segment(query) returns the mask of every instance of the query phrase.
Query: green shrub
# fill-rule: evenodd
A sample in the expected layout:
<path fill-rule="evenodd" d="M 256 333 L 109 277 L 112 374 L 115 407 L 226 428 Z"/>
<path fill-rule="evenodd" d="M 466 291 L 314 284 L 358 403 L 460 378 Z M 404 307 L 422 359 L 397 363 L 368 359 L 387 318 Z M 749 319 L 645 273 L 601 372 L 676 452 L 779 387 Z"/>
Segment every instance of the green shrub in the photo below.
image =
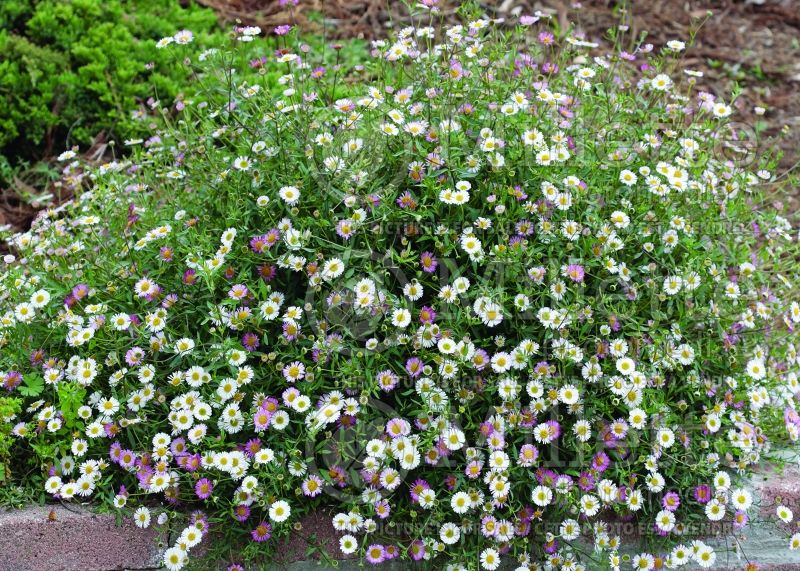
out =
<path fill-rule="evenodd" d="M 186 27 L 201 37 L 218 32 L 214 12 L 192 5 L 185 9 L 177 0 L 8 0 L 0 3 L 0 151 L 14 163 L 22 159 L 37 159 L 69 143 L 88 143 L 103 129 L 118 140 L 132 136 L 142 129 L 141 123 L 132 118 L 132 113 L 150 96 L 172 99 L 185 83 L 185 69 L 171 61 L 169 55 L 155 47 L 156 40 Z"/>

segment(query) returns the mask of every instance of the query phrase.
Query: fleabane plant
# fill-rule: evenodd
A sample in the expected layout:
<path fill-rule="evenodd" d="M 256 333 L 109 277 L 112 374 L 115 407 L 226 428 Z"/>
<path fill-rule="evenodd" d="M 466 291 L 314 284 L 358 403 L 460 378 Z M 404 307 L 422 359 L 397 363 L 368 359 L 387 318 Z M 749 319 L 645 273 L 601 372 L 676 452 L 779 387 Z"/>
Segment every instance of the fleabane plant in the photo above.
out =
<path fill-rule="evenodd" d="M 766 187 L 775 184 L 775 159 L 743 152 L 729 127 L 734 103 L 696 89 L 696 74 L 681 67 L 682 41 L 625 51 L 551 33 L 549 20 L 527 15 L 512 23 L 473 17 L 449 26 L 429 13 L 353 62 L 340 57 L 340 45 L 311 50 L 284 26 L 265 40 L 255 28 L 236 29 L 234 44 L 188 58 L 184 41 L 162 41 L 204 86 L 147 141 L 130 141 L 130 158 L 85 171 L 65 152 L 66 171 L 84 189 L 71 204 L 42 214 L 30 231 L 9 239 L 15 255 L 2 271 L 0 377 L 7 393 L 25 397 L 24 411 L 10 419 L 20 450 L 32 450 L 45 471 L 45 491 L 63 501 L 104 500 L 141 526 L 168 525 L 179 532 L 163 558 L 168 570 L 182 569 L 205 535 L 218 533 L 243 546 L 236 557 L 270 555 L 277 540 L 296 531 L 303 513 L 330 511 L 341 551 L 375 564 L 399 558 L 437 569 L 497 569 L 503 561 L 522 570 L 655 569 L 719 563 L 719 554 L 701 538 L 719 529 L 743 529 L 759 507 L 742 481 L 777 442 L 791 445 L 800 433 L 797 368 L 796 231 L 763 200 Z M 634 521 L 645 543 L 627 555 L 617 523 Z M 787 549 L 800 543 L 785 526 Z"/>

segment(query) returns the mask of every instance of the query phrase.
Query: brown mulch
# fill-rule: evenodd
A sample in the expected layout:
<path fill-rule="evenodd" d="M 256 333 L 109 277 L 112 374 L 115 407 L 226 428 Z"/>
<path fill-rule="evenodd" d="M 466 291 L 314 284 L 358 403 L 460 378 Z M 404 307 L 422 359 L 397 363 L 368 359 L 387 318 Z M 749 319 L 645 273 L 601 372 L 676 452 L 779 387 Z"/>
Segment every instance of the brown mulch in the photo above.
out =
<path fill-rule="evenodd" d="M 737 82 L 743 89 L 736 103 L 739 120 L 752 125 L 764 121 L 767 127 L 758 144 L 764 149 L 768 138 L 778 136 L 777 146 L 784 154 L 780 164 L 782 171 L 789 171 L 800 159 L 800 8 L 800 0 L 628 0 L 628 12 L 620 13 L 618 0 L 585 0 L 577 10 L 569 0 L 498 0 L 481 2 L 482 8 L 493 17 L 508 17 L 540 10 L 551 12 L 563 26 L 570 20 L 590 39 L 601 40 L 608 29 L 623 21 L 630 26 L 628 38 L 635 38 L 645 30 L 648 41 L 659 47 L 671 39 L 688 40 L 693 25 L 704 20 L 686 57 L 686 65 L 705 74 L 698 87 L 723 95 L 730 93 Z M 295 8 L 281 7 L 279 0 L 193 0 L 198 4 L 213 8 L 224 22 L 260 26 L 266 31 L 279 24 L 296 22 L 306 31 L 326 34 L 330 38 L 373 38 L 385 36 L 388 28 L 406 24 L 407 18 L 403 4 L 395 0 L 301 0 Z M 27 229 L 41 205 L 31 205 L 22 198 L 29 183 L 20 179 L 14 189 L 0 189 L 0 225 L 10 224 L 16 229 Z M 444 14 L 452 14 L 458 2 L 451 0 L 439 0 Z M 756 105 L 768 109 L 764 117 L 757 117 L 752 111 Z M 797 209 L 799 192 L 789 197 L 790 205 Z M 60 199 L 68 199 L 70 194 L 60 189 Z M 97 157 L 97 145 L 89 152 Z"/>
<path fill-rule="evenodd" d="M 215 10 L 222 20 L 232 23 L 240 22 L 245 25 L 259 25 L 266 31 L 275 26 L 292 22 L 309 32 L 319 32 L 323 27 L 330 27 L 335 38 L 366 38 L 380 36 L 390 13 L 385 7 L 395 3 L 391 0 L 304 0 L 293 6 L 281 7 L 279 0 L 195 0 L 196 3 Z M 321 25 L 314 15 L 324 14 L 324 21 Z"/>

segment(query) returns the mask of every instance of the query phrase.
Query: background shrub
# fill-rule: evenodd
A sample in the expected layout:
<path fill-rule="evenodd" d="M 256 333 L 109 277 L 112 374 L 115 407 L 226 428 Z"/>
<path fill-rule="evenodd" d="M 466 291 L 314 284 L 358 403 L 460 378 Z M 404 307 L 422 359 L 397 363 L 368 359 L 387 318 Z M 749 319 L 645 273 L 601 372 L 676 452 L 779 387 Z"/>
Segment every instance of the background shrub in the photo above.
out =
<path fill-rule="evenodd" d="M 100 131 L 106 130 L 113 138 L 124 139 L 139 131 L 141 125 L 131 115 L 148 96 L 173 98 L 186 76 L 183 68 L 165 63 L 167 55 L 156 48 L 154 41 L 185 27 L 200 36 L 218 33 L 217 23 L 212 11 L 191 4 L 185 8 L 175 0 L 136 0 L 125 2 L 118 0 L 11 0 L 0 3 L 0 133 L 0 151 L 12 164 L 24 159 L 38 159 L 67 144 L 90 142 Z"/>

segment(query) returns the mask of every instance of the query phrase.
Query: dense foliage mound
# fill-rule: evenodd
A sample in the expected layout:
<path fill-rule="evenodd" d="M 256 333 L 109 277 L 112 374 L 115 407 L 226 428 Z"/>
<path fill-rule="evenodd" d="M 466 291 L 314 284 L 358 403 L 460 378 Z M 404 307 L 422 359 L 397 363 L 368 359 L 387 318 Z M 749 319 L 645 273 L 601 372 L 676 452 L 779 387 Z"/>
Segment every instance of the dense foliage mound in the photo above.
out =
<path fill-rule="evenodd" d="M 0 284 L 0 378 L 7 393 L 6 429 L 18 438 L 11 452 L 16 464 L 39 462 L 45 490 L 65 502 L 99 498 L 143 526 L 163 524 L 182 531 L 163 559 L 168 569 L 181 569 L 203 536 L 216 533 L 245 544 L 237 559 L 269 554 L 276 539 L 291 534 L 300 513 L 331 508 L 342 551 L 376 563 L 397 558 L 423 561 L 432 568 L 496 569 L 502 559 L 528 569 L 676 568 L 693 561 L 710 568 L 718 554 L 698 537 L 726 525 L 740 530 L 756 508 L 741 480 L 779 442 L 795 441 L 799 433 L 796 333 L 800 307 L 793 299 L 796 241 L 790 222 L 762 206 L 765 185 L 774 183 L 772 158 L 740 148 L 731 103 L 695 89 L 696 73 L 681 66 L 684 43 L 603 48 L 569 35 L 559 40 L 537 16 L 502 23 L 464 14 L 464 24 L 444 27 L 428 14 L 389 41 L 377 41 L 357 65 L 343 65 L 338 45 L 309 49 L 285 26 L 264 40 L 256 28 L 236 29 L 234 45 L 189 58 L 185 32 L 158 44 L 191 70 L 201 94 L 179 102 L 179 116 L 145 141 L 130 140 L 131 158 L 84 171 L 71 150 L 62 155 L 68 176 L 84 189 L 71 204 L 42 214 L 30 231 L 13 237 Z M 635 521 L 651 548 L 624 560 L 617 522 Z"/>
<path fill-rule="evenodd" d="M 27 159 L 36 159 L 64 145 L 65 139 L 72 143 L 88 143 L 102 131 L 119 140 L 138 134 L 143 130 L 142 119 L 146 99 L 153 97 L 172 100 L 186 82 L 185 68 L 165 65 L 165 58 L 155 46 L 157 39 L 185 27 L 202 36 L 218 29 L 213 11 L 191 6 L 185 8 L 176 0 L 4 0 L 0 5 L 0 133 L 0 152 L 12 165 Z"/>

